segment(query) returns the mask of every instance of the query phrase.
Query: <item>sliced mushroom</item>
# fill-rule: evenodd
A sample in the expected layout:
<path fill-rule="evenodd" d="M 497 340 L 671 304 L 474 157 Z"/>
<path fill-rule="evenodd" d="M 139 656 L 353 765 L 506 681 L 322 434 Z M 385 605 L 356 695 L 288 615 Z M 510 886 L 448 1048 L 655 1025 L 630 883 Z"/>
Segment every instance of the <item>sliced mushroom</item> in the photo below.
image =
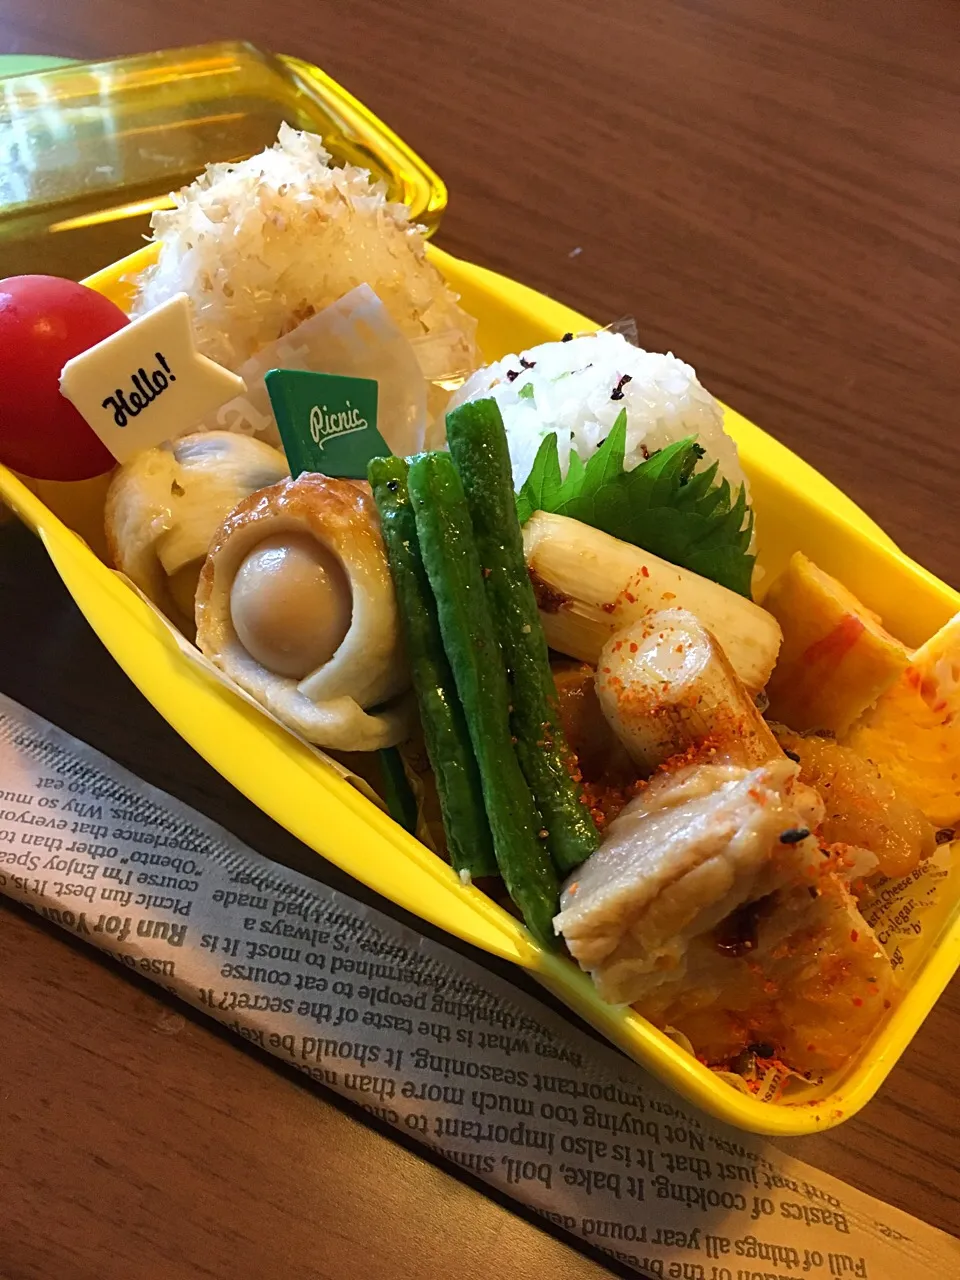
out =
<path fill-rule="evenodd" d="M 194 433 L 167 444 L 143 451 L 118 470 L 108 490 L 104 516 L 106 539 L 113 563 L 191 638 L 194 630 L 194 601 L 200 571 L 215 531 L 237 503 L 258 489 L 275 483 L 289 472 L 281 452 L 252 438 L 224 431 Z"/>

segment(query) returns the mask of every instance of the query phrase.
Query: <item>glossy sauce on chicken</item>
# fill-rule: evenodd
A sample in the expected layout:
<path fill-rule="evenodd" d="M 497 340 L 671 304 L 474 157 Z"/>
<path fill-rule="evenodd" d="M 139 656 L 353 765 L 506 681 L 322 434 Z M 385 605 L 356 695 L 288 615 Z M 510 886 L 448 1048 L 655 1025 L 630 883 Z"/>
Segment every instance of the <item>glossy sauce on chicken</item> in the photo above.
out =
<path fill-rule="evenodd" d="M 867 849 L 875 855 L 882 873 L 893 878 L 905 875 L 933 853 L 936 846 L 935 828 L 917 807 L 900 796 L 889 782 L 883 779 L 875 766 L 852 750 L 838 744 L 830 737 L 803 735 L 778 727 L 777 736 L 781 746 L 800 764 L 800 779 L 820 792 L 826 807 L 819 835 L 826 845 L 841 844 Z"/>

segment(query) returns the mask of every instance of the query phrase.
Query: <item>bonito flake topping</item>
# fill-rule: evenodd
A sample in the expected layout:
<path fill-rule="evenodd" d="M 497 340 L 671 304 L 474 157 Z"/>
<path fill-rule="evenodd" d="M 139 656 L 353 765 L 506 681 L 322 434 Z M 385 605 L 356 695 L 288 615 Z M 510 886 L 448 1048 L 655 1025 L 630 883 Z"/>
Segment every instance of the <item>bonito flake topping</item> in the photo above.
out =
<path fill-rule="evenodd" d="M 410 222 L 407 207 L 387 200 L 385 186 L 364 169 L 348 164 L 334 168 L 320 137 L 282 125 L 275 145 L 241 163 L 213 165 L 174 196 L 176 208 L 153 213 L 150 225 L 160 247 L 158 261 L 141 278 L 132 314 L 141 315 L 181 291 L 191 297 L 198 349 L 233 371 L 265 346 L 361 284 L 369 283 L 417 352 L 426 379 L 438 380 L 473 370 L 479 362 L 475 339 L 476 321 L 464 312 L 438 270 L 427 260 L 422 228 Z"/>

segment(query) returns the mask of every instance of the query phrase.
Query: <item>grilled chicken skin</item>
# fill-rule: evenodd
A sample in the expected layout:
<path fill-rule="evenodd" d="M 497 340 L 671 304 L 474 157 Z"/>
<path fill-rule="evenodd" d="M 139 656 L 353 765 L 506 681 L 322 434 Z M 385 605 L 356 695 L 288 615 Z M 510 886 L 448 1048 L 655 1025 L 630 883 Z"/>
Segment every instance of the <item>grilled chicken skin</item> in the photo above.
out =
<path fill-rule="evenodd" d="M 822 857 L 811 833 L 823 818 L 823 805 L 815 791 L 797 782 L 798 766 L 783 756 L 756 769 L 714 764 L 691 765 L 658 774 L 609 826 L 599 849 L 566 882 L 554 926 L 581 967 L 590 972 L 602 998 L 613 1003 L 635 1002 L 681 966 L 690 940 L 710 930 L 743 903 L 758 899 L 799 878 Z"/>

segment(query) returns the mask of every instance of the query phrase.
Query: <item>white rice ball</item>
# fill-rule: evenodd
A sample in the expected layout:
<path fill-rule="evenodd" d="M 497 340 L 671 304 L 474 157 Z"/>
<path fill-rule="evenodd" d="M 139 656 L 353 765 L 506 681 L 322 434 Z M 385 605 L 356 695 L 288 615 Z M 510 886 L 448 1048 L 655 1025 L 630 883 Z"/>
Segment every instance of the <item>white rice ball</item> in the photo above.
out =
<path fill-rule="evenodd" d="M 234 372 L 258 351 L 363 283 L 371 286 L 403 334 L 411 341 L 427 381 L 437 381 L 474 370 L 479 360 L 475 339 L 476 321 L 462 310 L 440 273 L 427 259 L 421 229 L 410 223 L 406 205 L 387 202 L 383 183 L 371 181 L 370 172 L 352 165 L 334 167 L 320 137 L 281 125 L 277 144 L 241 163 L 210 165 L 204 174 L 174 196 L 176 208 L 153 213 L 151 224 L 159 249 L 158 262 L 141 277 L 132 313 L 139 316 L 181 291 L 191 298 L 198 349 Z"/>
<path fill-rule="evenodd" d="M 620 334 L 604 331 L 562 341 L 550 342 L 510 356 L 478 371 L 454 394 L 450 406 L 490 396 L 498 402 L 507 433 L 515 486 L 518 491 L 527 477 L 544 436 L 556 433 L 562 475 L 566 475 L 572 448 L 586 463 L 607 437 L 621 409 L 626 411 L 626 439 L 625 470 L 631 470 L 656 450 L 694 435 L 705 452 L 696 469 L 701 471 L 717 461 L 720 475 L 728 480 L 734 495 L 745 482 L 734 441 L 724 432 L 722 406 L 700 384 L 692 367 L 673 355 L 648 352 L 630 344 Z"/>

